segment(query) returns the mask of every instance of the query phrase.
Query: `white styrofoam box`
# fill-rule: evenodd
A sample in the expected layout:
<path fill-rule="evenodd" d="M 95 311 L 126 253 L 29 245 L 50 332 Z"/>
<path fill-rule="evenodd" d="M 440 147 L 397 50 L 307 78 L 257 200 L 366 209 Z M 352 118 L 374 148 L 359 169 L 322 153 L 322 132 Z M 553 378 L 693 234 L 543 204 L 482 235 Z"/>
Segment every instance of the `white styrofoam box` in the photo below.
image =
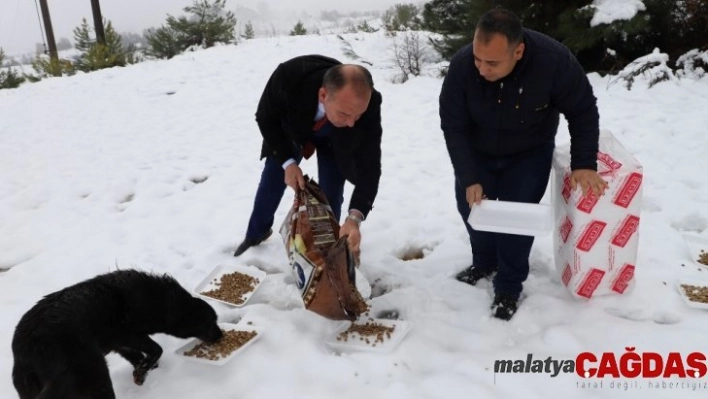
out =
<path fill-rule="evenodd" d="M 535 236 L 541 236 L 550 233 L 553 227 L 553 209 L 550 205 L 529 203 L 489 200 L 482 200 L 480 204 L 472 206 L 469 217 L 468 222 L 475 230 L 502 233 Z"/>

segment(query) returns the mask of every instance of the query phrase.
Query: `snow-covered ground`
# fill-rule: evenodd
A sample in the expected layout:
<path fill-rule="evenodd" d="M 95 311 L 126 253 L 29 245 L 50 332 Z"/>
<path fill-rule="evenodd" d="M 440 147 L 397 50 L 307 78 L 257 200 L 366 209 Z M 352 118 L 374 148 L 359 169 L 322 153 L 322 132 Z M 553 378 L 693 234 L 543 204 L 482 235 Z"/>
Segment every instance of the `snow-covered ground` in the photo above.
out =
<path fill-rule="evenodd" d="M 442 80 L 431 74 L 393 85 L 392 40 L 381 33 L 345 35 L 357 53 L 370 62 L 377 89 L 383 93 L 383 176 L 375 208 L 362 226 L 362 271 L 374 284 L 373 311 L 395 309 L 414 327 L 393 353 L 337 353 L 323 343 L 335 324 L 303 309 L 279 237 L 275 236 L 237 259 L 230 255 L 244 235 L 262 165 L 258 158 L 261 140 L 253 115 L 266 79 L 278 63 L 299 54 L 320 53 L 346 60 L 339 40 L 333 36 L 284 37 L 244 41 L 240 44 L 181 55 L 170 61 L 154 61 L 66 78 L 55 78 L 0 93 L 0 269 L 0 307 L 0 397 L 13 399 L 11 338 L 18 319 L 44 295 L 100 273 L 131 267 L 172 275 L 190 289 L 218 264 L 255 265 L 269 275 L 248 306 L 235 310 L 214 303 L 222 321 L 251 321 L 265 329 L 262 339 L 222 368 L 190 363 L 173 353 L 184 341 L 163 335 L 154 337 L 166 350 L 159 366 L 141 387 L 133 385 L 130 364 L 114 354 L 107 357 L 118 398 L 391 398 L 704 397 L 708 387 L 668 388 L 677 378 L 666 379 L 667 388 L 649 388 L 649 380 L 605 379 L 602 387 L 581 388 L 584 380 L 574 374 L 494 374 L 494 360 L 535 358 L 572 359 L 584 351 L 624 353 L 626 347 L 637 347 L 636 352 L 707 352 L 708 319 L 705 311 L 686 307 L 674 285 L 677 277 L 708 279 L 708 270 L 695 265 L 683 242 L 682 233 L 690 232 L 708 239 L 708 191 L 705 129 L 708 124 L 708 80 L 671 80 L 647 89 L 640 79 L 630 91 L 594 74 L 590 76 L 600 106 L 602 128 L 610 130 L 644 166 L 645 177 L 636 286 L 623 296 L 600 297 L 578 303 L 566 292 L 553 266 L 551 236 L 537 239 L 531 257 L 532 269 L 519 312 L 509 323 L 490 318 L 491 284 L 485 281 L 475 288 L 455 281 L 453 275 L 471 262 L 466 232 L 455 208 L 452 171 L 439 125 L 437 101 Z M 288 192 L 276 216 L 276 228 L 283 221 L 292 193 Z M 559 145 L 570 140 L 563 121 L 557 139 Z M 403 261 L 404 255 L 422 250 L 424 259 Z M 303 165 L 305 172 L 317 175 L 312 159 Z M 610 382 L 641 384 L 611 389 Z"/>

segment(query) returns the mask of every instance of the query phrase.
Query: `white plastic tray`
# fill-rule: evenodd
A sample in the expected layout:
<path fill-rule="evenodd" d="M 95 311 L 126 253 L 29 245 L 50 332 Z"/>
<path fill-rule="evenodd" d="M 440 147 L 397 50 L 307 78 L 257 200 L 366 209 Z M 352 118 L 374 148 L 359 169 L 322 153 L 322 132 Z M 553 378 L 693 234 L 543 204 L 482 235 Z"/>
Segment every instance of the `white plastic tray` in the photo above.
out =
<path fill-rule="evenodd" d="M 693 261 L 696 264 L 703 267 L 708 267 L 708 265 L 705 265 L 698 262 L 699 256 L 701 251 L 708 252 L 708 238 L 704 238 L 702 237 L 689 234 L 684 234 L 683 237 L 684 241 L 686 244 L 690 257 Z"/>
<path fill-rule="evenodd" d="M 681 285 L 685 284 L 697 286 L 702 287 L 708 287 L 708 281 L 695 280 L 687 279 L 678 279 L 677 282 L 677 287 L 681 296 L 689 307 L 697 308 L 702 309 L 708 309 L 708 303 L 703 303 L 699 302 L 691 301 L 685 293 Z"/>
<path fill-rule="evenodd" d="M 394 326 L 396 327 L 390 338 L 384 338 L 384 342 L 378 342 L 375 347 L 363 341 L 358 334 L 354 333 L 350 334 L 347 341 L 337 340 L 338 335 L 347 330 L 353 322 L 345 321 L 341 322 L 330 336 L 325 341 L 330 347 L 344 351 L 362 351 L 386 353 L 390 352 L 398 346 L 409 332 L 412 325 L 410 322 L 402 320 L 373 319 L 373 322 L 389 327 Z M 355 322 L 358 324 L 365 324 L 369 318 Z M 373 337 L 369 337 L 370 341 L 376 340 Z"/>
<path fill-rule="evenodd" d="M 223 265 L 218 265 L 194 288 L 193 292 L 200 297 L 206 300 L 216 301 L 234 307 L 242 307 L 247 304 L 252 295 L 254 294 L 266 277 L 266 273 L 254 267 L 235 266 Z M 228 302 L 201 294 L 203 293 L 219 287 L 214 283 L 219 281 L 222 275 L 231 273 L 238 272 L 257 278 L 258 282 L 254 288 L 250 293 L 244 295 L 244 301 L 239 304 Z"/>
<path fill-rule="evenodd" d="M 230 331 L 236 330 L 239 331 L 256 331 L 257 335 L 239 348 L 228 355 L 217 360 L 212 360 L 183 355 L 185 352 L 190 350 L 202 341 L 198 339 L 193 339 L 186 344 L 178 348 L 175 353 L 187 360 L 206 364 L 222 366 L 234 358 L 238 354 L 239 354 L 246 348 L 251 345 L 261 337 L 263 333 L 263 328 L 251 325 L 227 323 L 220 323 L 218 324 L 223 330 Z"/>
<path fill-rule="evenodd" d="M 481 204 L 472 206 L 468 222 L 475 230 L 511 234 L 535 236 L 545 235 L 552 231 L 553 223 L 553 211 L 551 205 L 489 200 L 482 200 Z"/>

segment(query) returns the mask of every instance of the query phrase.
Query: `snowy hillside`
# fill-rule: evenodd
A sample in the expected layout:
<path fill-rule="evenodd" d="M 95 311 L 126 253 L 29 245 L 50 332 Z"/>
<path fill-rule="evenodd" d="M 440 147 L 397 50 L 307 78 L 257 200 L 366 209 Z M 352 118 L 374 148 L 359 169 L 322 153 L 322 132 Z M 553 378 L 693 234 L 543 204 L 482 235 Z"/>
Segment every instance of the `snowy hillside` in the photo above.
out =
<path fill-rule="evenodd" d="M 703 397 L 708 390 L 705 385 L 682 388 L 649 388 L 649 380 L 619 380 L 643 385 L 612 390 L 606 378 L 602 387 L 582 388 L 583 379 L 574 374 L 494 374 L 494 360 L 536 358 L 573 359 L 582 352 L 623 354 L 628 346 L 639 352 L 707 352 L 708 313 L 687 307 L 675 286 L 677 277 L 708 280 L 708 269 L 699 268 L 684 245 L 682 233 L 692 233 L 708 240 L 706 129 L 708 122 L 708 79 L 663 82 L 650 89 L 636 81 L 631 92 L 596 75 L 590 75 L 601 112 L 601 127 L 610 130 L 644 166 L 645 181 L 635 290 L 622 296 L 600 297 L 581 303 L 570 298 L 553 267 L 551 235 L 536 240 L 531 257 L 531 274 L 524 287 L 525 297 L 517 315 L 508 323 L 490 318 L 491 283 L 471 287 L 453 280 L 454 274 L 471 263 L 467 235 L 455 207 L 452 170 L 439 124 L 437 101 L 442 81 L 431 66 L 426 76 L 395 85 L 392 39 L 380 33 L 345 35 L 359 57 L 370 62 L 377 89 L 383 94 L 383 174 L 376 206 L 362 226 L 362 272 L 374 283 L 373 311 L 396 309 L 413 327 L 406 339 L 391 353 L 338 354 L 323 343 L 336 324 L 302 309 L 281 241 L 275 236 L 237 259 L 230 255 L 243 237 L 262 166 L 258 159 L 261 138 L 253 117 L 264 84 L 277 64 L 299 54 L 319 53 L 345 60 L 341 41 L 332 35 L 258 39 L 183 55 L 169 61 L 153 61 L 66 78 L 55 78 L 0 93 L 0 269 L 0 304 L 0 398 L 13 398 L 11 339 L 16 322 L 41 296 L 108 270 L 133 267 L 172 275 L 190 290 L 219 263 L 255 265 L 269 275 L 248 306 L 236 310 L 213 304 L 223 322 L 250 321 L 264 328 L 263 338 L 224 367 L 188 363 L 173 352 L 185 342 L 171 337 L 156 336 L 165 351 L 159 368 L 152 372 L 143 387 L 133 385 L 130 364 L 113 354 L 108 359 L 117 398 L 224 398 L 480 398 Z M 292 194 L 289 190 L 275 218 L 279 228 Z M 566 124 L 561 122 L 558 145 L 569 141 Z M 304 171 L 316 176 L 315 161 L 306 161 Z M 424 258 L 404 262 L 403 257 L 422 252 Z M 706 384 L 708 377 L 687 382 Z M 346 186 L 345 203 L 352 190 Z M 686 382 L 674 377 L 665 382 Z"/>

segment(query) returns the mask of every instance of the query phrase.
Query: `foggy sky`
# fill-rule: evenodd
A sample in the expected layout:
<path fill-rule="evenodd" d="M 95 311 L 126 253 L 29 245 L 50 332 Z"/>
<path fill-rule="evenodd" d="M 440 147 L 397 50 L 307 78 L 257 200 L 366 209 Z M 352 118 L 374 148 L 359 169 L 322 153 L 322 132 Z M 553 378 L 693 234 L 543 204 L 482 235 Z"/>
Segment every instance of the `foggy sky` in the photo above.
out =
<path fill-rule="evenodd" d="M 167 14 L 178 16 L 183 14 L 182 8 L 192 4 L 192 0 L 101 0 L 101 9 L 103 16 L 111 21 L 116 31 L 140 33 L 147 28 L 163 25 Z M 247 7 L 262 13 L 267 13 L 274 18 L 278 15 L 292 15 L 299 16 L 305 13 L 318 16 L 322 10 L 336 10 L 343 13 L 354 11 L 383 10 L 397 3 L 419 3 L 416 1 L 384 0 L 227 0 L 226 9 L 234 11 L 239 7 Z M 0 0 L 0 46 L 8 54 L 15 54 L 35 51 L 35 44 L 43 41 L 34 0 Z M 73 42 L 73 29 L 81 24 L 82 18 L 86 18 L 92 26 L 91 0 L 48 0 L 55 39 L 66 38 Z"/>

